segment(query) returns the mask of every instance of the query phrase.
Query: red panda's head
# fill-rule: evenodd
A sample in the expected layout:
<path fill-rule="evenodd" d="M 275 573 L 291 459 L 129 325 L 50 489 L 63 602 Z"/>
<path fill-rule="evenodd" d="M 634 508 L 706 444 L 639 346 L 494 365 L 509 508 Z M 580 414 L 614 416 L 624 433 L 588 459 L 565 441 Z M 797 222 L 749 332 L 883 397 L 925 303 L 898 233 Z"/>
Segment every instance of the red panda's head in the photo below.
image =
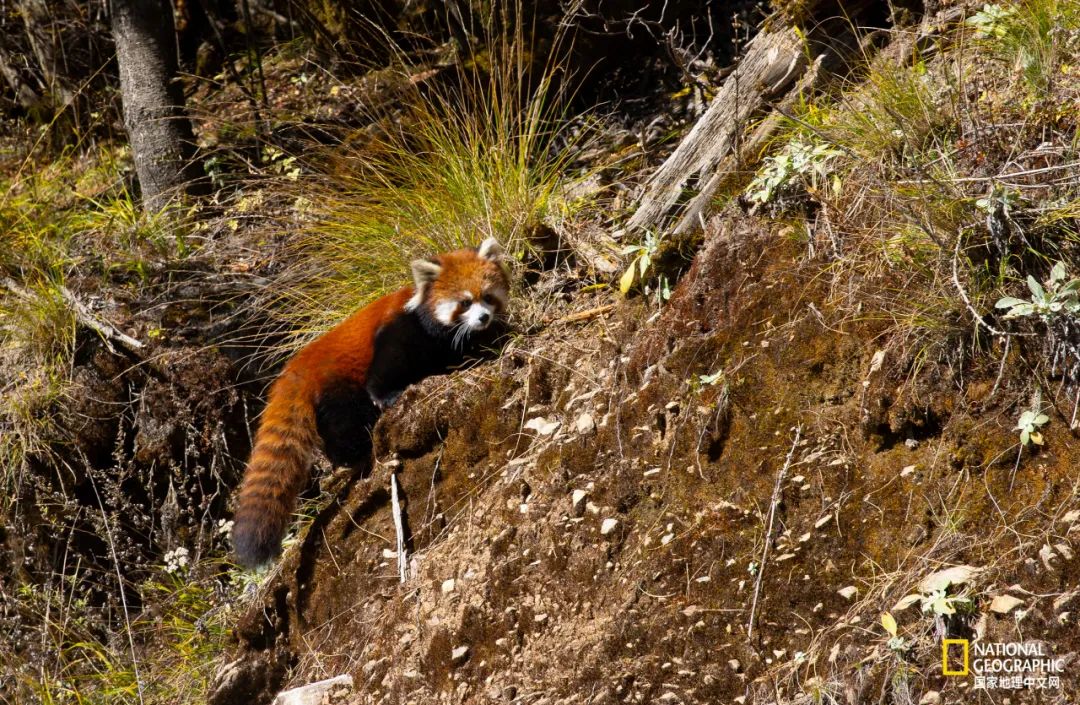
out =
<path fill-rule="evenodd" d="M 506 307 L 509 290 L 509 281 L 502 261 L 503 250 L 495 238 L 488 238 L 476 249 L 469 248 L 445 253 L 431 259 L 420 259 L 411 263 L 415 285 L 414 294 L 406 307 L 410 310 L 424 309 L 428 319 L 447 329 L 456 329 L 462 335 L 486 329 Z"/>

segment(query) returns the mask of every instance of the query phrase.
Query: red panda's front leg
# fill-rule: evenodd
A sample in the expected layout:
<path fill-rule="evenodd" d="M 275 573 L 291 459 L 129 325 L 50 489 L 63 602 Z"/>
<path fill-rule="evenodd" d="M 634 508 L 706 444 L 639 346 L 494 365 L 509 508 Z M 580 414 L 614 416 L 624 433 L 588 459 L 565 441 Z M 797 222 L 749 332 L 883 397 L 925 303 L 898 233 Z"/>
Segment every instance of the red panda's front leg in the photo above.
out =
<path fill-rule="evenodd" d="M 370 464 L 372 447 L 371 432 L 381 412 L 363 384 L 348 380 L 341 380 L 327 385 L 316 401 L 315 410 L 316 429 L 323 443 L 323 449 L 331 463 L 337 467 L 363 468 Z"/>

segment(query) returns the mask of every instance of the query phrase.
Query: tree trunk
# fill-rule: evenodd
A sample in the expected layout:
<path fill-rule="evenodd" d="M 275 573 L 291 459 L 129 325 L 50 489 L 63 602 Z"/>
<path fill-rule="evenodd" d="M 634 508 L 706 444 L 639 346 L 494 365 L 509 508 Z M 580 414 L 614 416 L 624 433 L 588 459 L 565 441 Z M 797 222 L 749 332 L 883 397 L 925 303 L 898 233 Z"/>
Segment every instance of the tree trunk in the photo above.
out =
<path fill-rule="evenodd" d="M 124 120 L 131 145 L 144 207 L 149 210 L 159 210 L 190 187 L 191 182 L 200 175 L 201 169 L 194 160 L 194 140 L 191 124 L 185 113 L 182 88 L 177 79 L 178 63 L 172 6 L 168 0 L 111 0 L 111 25 L 117 52 Z"/>

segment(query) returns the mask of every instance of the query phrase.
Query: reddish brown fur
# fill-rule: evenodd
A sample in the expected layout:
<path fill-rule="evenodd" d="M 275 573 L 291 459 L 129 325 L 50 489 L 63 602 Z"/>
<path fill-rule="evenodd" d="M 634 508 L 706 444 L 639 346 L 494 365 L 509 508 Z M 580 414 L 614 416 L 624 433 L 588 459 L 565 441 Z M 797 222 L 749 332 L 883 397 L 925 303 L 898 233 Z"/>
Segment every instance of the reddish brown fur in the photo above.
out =
<path fill-rule="evenodd" d="M 363 308 L 305 347 L 289 361 L 271 389 L 240 490 L 233 537 L 236 552 L 242 563 L 257 566 L 276 555 L 298 495 L 307 484 L 313 453 L 319 441 L 316 425 L 316 406 L 322 393 L 331 385 L 346 380 L 361 386 L 368 382 L 368 372 L 376 352 L 376 335 L 388 324 L 403 313 L 415 290 L 409 286 L 383 297 Z M 463 290 L 473 290 L 477 296 L 496 287 L 506 290 L 505 274 L 496 262 L 479 258 L 475 249 L 448 252 L 435 259 L 443 270 L 428 284 L 421 307 L 430 311 L 442 300 L 457 300 Z"/>

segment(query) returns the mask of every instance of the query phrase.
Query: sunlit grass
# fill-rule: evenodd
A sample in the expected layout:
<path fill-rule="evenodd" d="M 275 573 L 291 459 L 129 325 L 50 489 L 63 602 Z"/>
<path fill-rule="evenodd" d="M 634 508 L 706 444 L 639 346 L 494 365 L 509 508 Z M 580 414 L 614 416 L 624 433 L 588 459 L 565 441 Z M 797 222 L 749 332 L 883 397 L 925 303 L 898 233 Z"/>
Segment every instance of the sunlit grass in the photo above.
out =
<path fill-rule="evenodd" d="M 529 230 L 560 210 L 559 193 L 564 184 L 565 170 L 581 139 L 565 138 L 564 102 L 554 86 L 555 66 L 532 71 L 527 48 L 519 35 L 493 41 L 490 53 L 429 80 L 402 81 L 409 85 L 401 113 L 371 115 L 375 129 L 359 132 L 327 159 L 319 184 L 303 183 L 303 197 L 310 210 L 311 224 L 299 237 L 294 283 L 281 302 L 290 327 L 304 336 L 323 330 L 373 298 L 410 283 L 409 262 L 414 258 L 478 244 L 487 237 L 496 237 L 513 257 L 520 257 L 530 247 Z M 396 70 L 408 75 L 416 69 L 401 63 Z"/>
<path fill-rule="evenodd" d="M 41 621 L 54 658 L 47 664 L 9 664 L 20 676 L 19 687 L 42 703 L 110 705 L 169 705 L 204 701 L 219 657 L 226 646 L 236 614 L 223 606 L 223 595 L 213 572 L 217 569 L 213 563 L 205 565 L 202 578 L 164 572 L 141 583 L 140 593 L 155 604 L 155 610 L 132 616 L 125 628 L 133 638 L 106 639 L 84 619 L 88 607 L 73 589 L 29 587 L 20 588 L 21 607 Z"/>
<path fill-rule="evenodd" d="M 1031 100 L 1040 101 L 1050 97 L 1054 83 L 1069 79 L 1062 69 L 1074 62 L 1080 43 L 1080 4 L 1072 0 L 1025 0 L 1021 2 L 986 3 L 966 21 L 975 30 L 976 40 L 984 44 L 986 50 L 1014 71 L 1027 85 Z"/>

